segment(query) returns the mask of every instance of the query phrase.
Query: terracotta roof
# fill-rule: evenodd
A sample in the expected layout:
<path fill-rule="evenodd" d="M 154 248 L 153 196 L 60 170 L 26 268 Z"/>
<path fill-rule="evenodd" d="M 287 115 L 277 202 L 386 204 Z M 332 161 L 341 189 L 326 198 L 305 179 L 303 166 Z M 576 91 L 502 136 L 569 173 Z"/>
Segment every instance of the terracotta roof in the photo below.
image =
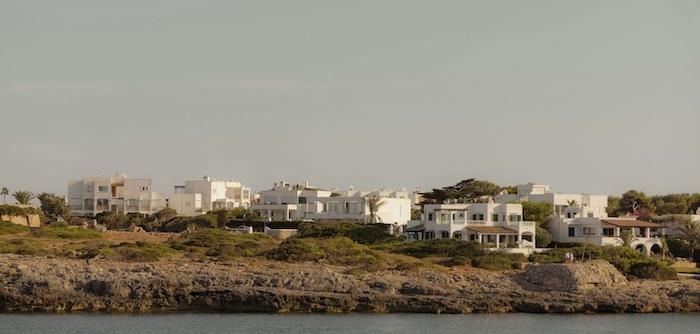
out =
<path fill-rule="evenodd" d="M 664 226 L 660 224 L 632 219 L 617 219 L 613 220 L 605 219 L 601 219 L 602 222 L 608 224 L 613 225 L 619 227 L 645 228 L 647 227 L 652 228 L 663 228 Z"/>
<path fill-rule="evenodd" d="M 417 232 L 422 231 L 424 230 L 424 226 L 425 225 L 421 224 L 406 229 L 407 232 Z"/>
<path fill-rule="evenodd" d="M 505 227 L 499 226 L 469 226 L 466 228 L 480 233 L 493 234 L 517 234 L 517 231 Z"/>

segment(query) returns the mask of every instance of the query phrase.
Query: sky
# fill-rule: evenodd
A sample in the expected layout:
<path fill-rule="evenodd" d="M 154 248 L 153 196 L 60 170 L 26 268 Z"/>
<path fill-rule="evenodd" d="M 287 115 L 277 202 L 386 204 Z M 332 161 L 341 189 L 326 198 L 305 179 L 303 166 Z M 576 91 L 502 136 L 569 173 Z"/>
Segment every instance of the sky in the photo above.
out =
<path fill-rule="evenodd" d="M 153 177 L 155 190 L 169 193 L 173 185 L 204 176 L 239 180 L 257 190 L 268 189 L 276 181 L 302 182 L 329 188 L 400 188 L 428 190 L 474 177 L 505 185 L 533 182 L 551 184 L 554 191 L 617 194 L 633 188 L 652 194 L 700 191 L 700 3 L 696 0 L 483 1 L 337 0 L 223 1 L 73 1 L 0 0 L 0 187 L 66 194 L 67 180 L 123 172 L 132 177 Z"/>

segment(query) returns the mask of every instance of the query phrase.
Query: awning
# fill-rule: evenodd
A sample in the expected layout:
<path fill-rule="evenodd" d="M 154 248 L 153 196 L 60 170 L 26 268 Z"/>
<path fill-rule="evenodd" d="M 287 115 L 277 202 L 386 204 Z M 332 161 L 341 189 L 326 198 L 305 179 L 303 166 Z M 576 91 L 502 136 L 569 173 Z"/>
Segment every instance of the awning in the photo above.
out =
<path fill-rule="evenodd" d="M 505 227 L 499 226 L 468 226 L 467 229 L 480 233 L 485 234 L 518 234 L 518 232 L 514 230 Z"/>
<path fill-rule="evenodd" d="M 601 219 L 602 223 L 613 225 L 617 227 L 628 228 L 664 228 L 664 226 L 660 224 L 632 219 L 614 219 L 616 220 L 608 219 Z"/>

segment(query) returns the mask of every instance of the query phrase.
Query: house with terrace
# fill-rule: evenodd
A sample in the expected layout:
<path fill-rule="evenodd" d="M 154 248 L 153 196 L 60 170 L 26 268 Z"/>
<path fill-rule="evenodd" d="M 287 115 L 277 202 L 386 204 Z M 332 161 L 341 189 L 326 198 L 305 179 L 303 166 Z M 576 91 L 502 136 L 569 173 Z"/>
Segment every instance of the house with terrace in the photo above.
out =
<path fill-rule="evenodd" d="M 522 204 L 512 203 L 494 203 L 445 204 L 424 204 L 421 224 L 410 226 L 406 229 L 408 238 L 412 240 L 435 239 L 444 239 L 451 238 L 482 243 L 494 248 L 534 248 L 534 242 L 536 230 L 535 222 L 522 221 Z"/>
<path fill-rule="evenodd" d="M 599 217 L 607 217 L 606 211 L 608 203 L 608 195 L 602 195 L 585 194 L 577 193 L 572 194 L 562 193 L 554 193 L 549 185 L 545 185 L 532 183 L 522 185 L 516 186 L 517 192 L 516 194 L 503 193 L 495 196 L 494 201 L 498 203 L 515 203 L 528 201 L 535 202 L 547 203 L 551 204 L 555 216 L 562 218 L 577 218 L 586 217 L 590 218 Z"/>
<path fill-rule="evenodd" d="M 331 196 L 331 191 L 311 186 L 306 180 L 301 184 L 292 185 L 284 180 L 274 184 L 271 189 L 260 192 L 260 196 L 259 201 L 251 206 L 252 210 L 258 212 L 261 217 L 270 221 L 310 220 L 316 218 L 315 214 L 322 212 L 323 208 L 323 204 L 320 200 Z"/>
<path fill-rule="evenodd" d="M 548 229 L 552 232 L 553 240 L 560 242 L 568 242 L 585 243 L 600 246 L 622 246 L 626 243 L 632 248 L 649 255 L 661 253 L 665 225 L 643 221 L 628 217 L 614 218 L 593 218 L 585 217 L 580 218 L 555 220 L 549 223 Z"/>

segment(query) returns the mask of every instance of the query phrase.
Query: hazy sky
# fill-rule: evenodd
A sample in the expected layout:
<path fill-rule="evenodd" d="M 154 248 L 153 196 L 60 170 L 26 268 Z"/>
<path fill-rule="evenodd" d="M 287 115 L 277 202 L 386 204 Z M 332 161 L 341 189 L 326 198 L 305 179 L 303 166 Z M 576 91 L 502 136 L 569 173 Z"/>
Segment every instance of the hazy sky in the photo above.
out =
<path fill-rule="evenodd" d="M 620 193 L 632 187 L 652 193 L 700 192 L 700 1 L 610 1 L 407 1 L 330 1 L 193 1 L 62 1 L 0 0 L 0 186 L 65 193 L 68 179 L 123 171 L 133 177 L 152 176 L 158 191 L 171 192 L 173 184 L 207 175 L 240 180 L 258 190 L 282 179 L 298 182 L 304 179 L 323 187 L 389 188 L 428 189 L 475 177 L 506 185 L 533 181 L 551 184 L 557 192 Z"/>

